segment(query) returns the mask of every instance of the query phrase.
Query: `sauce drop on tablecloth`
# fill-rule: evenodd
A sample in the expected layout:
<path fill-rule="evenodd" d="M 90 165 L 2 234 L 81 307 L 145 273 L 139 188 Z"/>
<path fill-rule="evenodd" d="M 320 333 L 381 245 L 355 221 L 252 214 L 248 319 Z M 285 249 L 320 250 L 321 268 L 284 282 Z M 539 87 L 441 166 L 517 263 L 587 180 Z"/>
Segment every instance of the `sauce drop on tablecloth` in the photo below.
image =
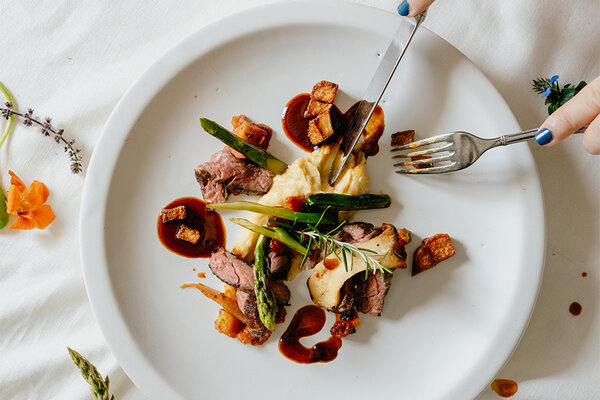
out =
<path fill-rule="evenodd" d="M 490 386 L 492 390 L 502 397 L 507 398 L 512 396 L 517 393 L 518 389 L 518 385 L 516 381 L 505 379 L 495 379 Z"/>
<path fill-rule="evenodd" d="M 569 307 L 569 311 L 572 315 L 577 316 L 581 314 L 582 308 L 581 304 L 577 302 L 572 302 Z"/>

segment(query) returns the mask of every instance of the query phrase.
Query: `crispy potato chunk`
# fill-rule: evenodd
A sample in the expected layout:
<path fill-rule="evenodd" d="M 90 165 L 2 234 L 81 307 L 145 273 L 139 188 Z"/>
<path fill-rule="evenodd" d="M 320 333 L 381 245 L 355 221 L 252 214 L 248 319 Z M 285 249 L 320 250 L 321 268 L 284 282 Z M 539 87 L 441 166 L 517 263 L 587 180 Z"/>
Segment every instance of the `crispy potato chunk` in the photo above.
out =
<path fill-rule="evenodd" d="M 170 209 L 165 208 L 161 210 L 161 219 L 162 223 L 166 223 L 170 221 L 177 220 L 186 219 L 186 213 L 185 206 L 181 205 Z"/>
<path fill-rule="evenodd" d="M 391 143 L 392 146 L 399 146 L 408 144 L 414 141 L 415 130 L 407 130 L 405 131 L 397 132 L 392 134 Z M 426 163 L 422 164 L 413 165 L 416 169 L 429 168 L 434 165 L 431 163 Z M 422 156 L 417 156 L 411 157 L 411 161 L 430 159 L 432 157 L 424 155 L 420 155 Z"/>
<path fill-rule="evenodd" d="M 330 111 L 333 105 L 329 103 L 325 103 L 320 101 L 311 99 L 304 114 L 304 118 L 312 118 L 316 117 L 321 114 Z"/>
<path fill-rule="evenodd" d="M 236 295 L 236 288 L 233 286 L 226 284 L 224 284 L 224 288 L 223 292 L 225 296 L 237 302 Z"/>
<path fill-rule="evenodd" d="M 262 338 L 260 339 L 254 338 L 251 334 L 249 329 L 248 326 L 244 326 L 242 330 L 238 333 L 237 337 L 240 342 L 244 344 L 248 344 L 249 343 L 254 346 L 258 346 L 264 344 L 270 337 L 270 333 Z"/>
<path fill-rule="evenodd" d="M 333 103 L 337 93 L 338 89 L 338 85 L 332 82 L 326 81 L 321 81 L 316 84 L 313 87 L 310 97 L 313 100 L 317 100 L 321 102 L 328 103 Z"/>
<path fill-rule="evenodd" d="M 356 328 L 361 325 L 360 319 L 355 309 L 353 307 L 347 311 L 343 313 L 336 313 L 336 320 L 331 329 L 330 332 L 332 336 L 340 339 L 345 337 L 356 332 Z"/>
<path fill-rule="evenodd" d="M 224 309 L 220 309 L 218 317 L 215 321 L 215 326 L 216 330 L 230 337 L 235 338 L 242 329 L 243 325 L 241 321 L 235 317 L 235 316 Z"/>
<path fill-rule="evenodd" d="M 429 168 L 434 166 L 433 163 L 425 163 L 421 164 L 417 164 L 413 166 L 417 169 Z M 422 155 L 418 155 L 420 156 L 415 156 L 411 157 L 411 161 L 424 160 L 432 158 L 430 157 L 432 156 Z"/>
<path fill-rule="evenodd" d="M 184 224 L 181 224 L 178 229 L 176 234 L 176 238 L 196 245 L 201 238 L 201 235 L 199 231 L 195 229 L 189 227 Z"/>
<path fill-rule="evenodd" d="M 238 340 L 243 344 L 245 344 L 250 343 L 253 339 L 253 337 L 249 330 L 248 326 L 244 326 L 240 331 L 237 336 Z"/>
<path fill-rule="evenodd" d="M 267 149 L 272 136 L 272 129 L 268 126 L 264 124 L 257 124 L 252 122 L 244 115 L 240 115 L 232 117 L 232 123 L 233 129 L 232 133 L 251 144 L 252 144 L 263 149 Z M 241 159 L 246 157 L 244 155 L 227 146 L 227 149 L 231 151 L 234 156 Z"/>
<path fill-rule="evenodd" d="M 383 109 L 379 106 L 377 106 L 369 120 L 362 134 L 364 142 L 361 147 L 366 156 L 373 156 L 377 154 L 379 150 L 378 142 L 384 131 L 385 127 L 385 119 Z"/>
<path fill-rule="evenodd" d="M 422 244 L 415 252 L 412 269 L 412 276 L 424 271 L 432 268 L 439 263 L 455 255 L 455 250 L 452 245 L 452 240 L 448 234 L 438 234 L 424 239 Z"/>
<path fill-rule="evenodd" d="M 324 141 L 333 135 L 334 131 L 331 119 L 331 115 L 330 111 L 325 113 L 321 114 L 309 122 L 309 127 L 308 136 L 311 143 L 316 145 Z"/>
<path fill-rule="evenodd" d="M 391 135 L 391 146 L 399 146 L 408 144 L 414 141 L 415 131 L 413 130 L 406 130 L 404 131 L 396 132 Z"/>

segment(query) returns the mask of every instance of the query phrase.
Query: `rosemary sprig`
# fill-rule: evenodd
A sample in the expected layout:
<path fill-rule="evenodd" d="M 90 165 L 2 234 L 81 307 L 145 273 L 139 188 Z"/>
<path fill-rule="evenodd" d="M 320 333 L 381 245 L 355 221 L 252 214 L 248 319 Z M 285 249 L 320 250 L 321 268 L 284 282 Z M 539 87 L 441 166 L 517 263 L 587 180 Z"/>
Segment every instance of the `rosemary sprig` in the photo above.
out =
<path fill-rule="evenodd" d="M 107 376 L 104 380 L 94 365 L 92 364 L 80 354 L 67 346 L 67 349 L 71 358 L 80 371 L 83 377 L 89 383 L 91 392 L 95 399 L 100 400 L 114 400 L 114 396 L 109 396 L 109 377 Z"/>
<path fill-rule="evenodd" d="M 319 249 L 324 249 L 324 260 L 328 255 L 333 254 L 338 260 L 343 262 L 347 272 L 353 270 L 354 257 L 358 257 L 363 260 L 366 266 L 366 276 L 370 273 L 374 273 L 378 270 L 383 274 L 384 272 L 393 273 L 390 269 L 383 265 L 382 262 L 389 253 L 380 254 L 372 250 L 356 246 L 355 244 L 339 241 L 332 236 L 333 231 L 326 233 L 321 232 L 313 227 L 312 229 L 296 232 L 308 238 L 309 244 L 315 243 Z M 310 246 L 308 246 L 309 250 L 305 253 L 301 268 L 302 268 L 310 250 Z M 340 225 L 336 230 L 342 227 Z"/>
<path fill-rule="evenodd" d="M 25 126 L 30 127 L 35 124 L 41 127 L 41 133 L 45 136 L 53 136 L 56 143 L 64 145 L 64 151 L 68 153 L 71 163 L 71 172 L 78 175 L 82 170 L 82 158 L 80 154 L 81 150 L 74 147 L 75 139 L 68 140 L 63 137 L 64 129 L 55 130 L 51 123 L 51 118 L 46 117 L 42 122 L 33 116 L 34 111 L 31 107 L 24 113 L 17 112 L 14 108 L 14 103 L 5 87 L 0 82 L 0 90 L 7 100 L 4 104 L 5 107 L 0 107 L 0 113 L 8 122 L 7 128 L 0 139 L 0 147 L 3 143 L 9 134 L 15 116 L 22 118 Z"/>
<path fill-rule="evenodd" d="M 533 80 L 532 89 L 546 99 L 544 104 L 548 105 L 548 113 L 551 114 L 572 98 L 582 89 L 588 84 L 584 81 L 580 81 L 578 85 L 574 86 L 571 84 L 566 84 L 561 88 L 558 82 L 559 75 L 555 75 L 550 78 L 541 78 Z"/>

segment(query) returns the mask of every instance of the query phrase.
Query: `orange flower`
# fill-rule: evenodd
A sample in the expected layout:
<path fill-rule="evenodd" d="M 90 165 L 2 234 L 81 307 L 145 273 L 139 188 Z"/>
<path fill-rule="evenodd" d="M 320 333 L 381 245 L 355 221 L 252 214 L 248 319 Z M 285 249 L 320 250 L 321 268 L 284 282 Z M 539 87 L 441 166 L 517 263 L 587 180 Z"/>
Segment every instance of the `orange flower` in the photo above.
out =
<path fill-rule="evenodd" d="M 49 205 L 44 204 L 48 198 L 49 192 L 45 184 L 38 181 L 34 181 L 29 188 L 10 170 L 11 180 L 11 185 L 8 191 L 7 200 L 7 213 L 17 216 L 17 220 L 8 229 L 21 229 L 25 230 L 34 228 L 43 229 L 47 227 L 55 218 L 53 211 Z"/>

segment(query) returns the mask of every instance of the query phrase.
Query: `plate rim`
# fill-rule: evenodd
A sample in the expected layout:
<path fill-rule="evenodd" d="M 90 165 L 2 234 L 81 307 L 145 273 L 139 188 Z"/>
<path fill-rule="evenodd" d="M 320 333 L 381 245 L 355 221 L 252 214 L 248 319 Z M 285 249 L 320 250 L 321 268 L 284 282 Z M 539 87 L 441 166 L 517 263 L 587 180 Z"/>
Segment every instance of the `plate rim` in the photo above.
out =
<path fill-rule="evenodd" d="M 136 123 L 138 117 L 162 88 L 181 71 L 208 52 L 242 36 L 259 30 L 297 23 L 332 23 L 352 27 L 351 14 L 359 15 L 363 12 L 377 14 L 382 18 L 401 18 L 396 15 L 376 7 L 336 0 L 305 0 L 301 2 L 282 2 L 253 7 L 225 17 L 202 27 L 177 43 L 155 61 L 124 94 L 115 106 L 104 127 L 91 157 L 82 193 L 79 223 L 80 251 L 84 282 L 88 298 L 95 318 L 106 340 L 107 345 L 123 369 L 138 388 L 148 397 L 183 399 L 181 395 L 149 364 L 138 347 L 125 321 L 113 291 L 106 256 L 104 225 L 110 187 L 123 144 Z M 541 184 L 538 171 L 531 152 L 527 151 L 536 185 L 527 189 L 540 203 L 536 215 L 529 215 L 540 228 L 539 237 L 534 237 L 531 246 L 537 254 L 539 273 L 532 277 L 535 290 L 525 294 L 519 303 L 527 305 L 528 312 L 521 315 L 516 321 L 510 348 L 490 363 L 480 385 L 465 389 L 461 393 L 471 399 L 480 394 L 508 361 L 517 347 L 527 327 L 535 306 L 544 271 L 546 240 L 546 225 Z M 432 34 L 462 55 L 465 59 L 485 80 L 497 94 L 498 100 L 513 118 L 515 126 L 519 127 L 514 115 L 496 88 L 468 57 L 438 35 L 426 29 L 427 34 Z M 311 14 L 311 21 L 305 17 L 307 8 L 329 8 L 337 13 Z M 189 47 L 195 48 L 193 54 L 186 53 Z M 201 37 L 204 44 L 192 43 Z"/>

